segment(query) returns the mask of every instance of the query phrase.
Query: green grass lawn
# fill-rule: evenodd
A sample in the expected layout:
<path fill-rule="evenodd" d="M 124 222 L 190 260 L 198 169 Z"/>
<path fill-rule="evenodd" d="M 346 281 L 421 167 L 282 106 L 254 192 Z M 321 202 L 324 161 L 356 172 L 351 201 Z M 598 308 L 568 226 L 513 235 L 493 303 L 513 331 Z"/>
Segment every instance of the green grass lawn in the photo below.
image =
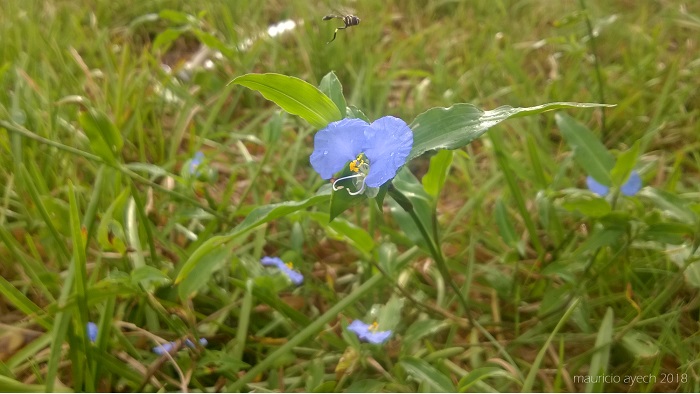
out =
<path fill-rule="evenodd" d="M 700 392 L 700 118 L 700 4 L 696 1 L 494 1 L 362 0 L 347 2 L 220 0 L 198 1 L 162 0 L 2 0 L 0 12 L 0 391 L 153 391 L 488 392 L 541 391 Z M 433 251 L 395 199 L 362 200 L 330 221 L 327 195 L 316 192 L 329 186 L 308 163 L 318 128 L 266 101 L 259 93 L 228 82 L 247 73 L 280 73 L 317 85 L 333 70 L 348 102 L 372 120 L 391 115 L 409 122 L 428 109 L 467 102 L 487 111 L 501 106 L 528 107 L 551 102 L 606 103 L 615 107 L 564 110 L 505 121 L 462 149 L 428 153 L 409 162 L 395 182 L 421 211 L 439 250 Z M 593 151 L 617 161 L 612 181 L 636 169 L 644 187 L 631 197 L 616 192 L 600 198 L 587 190 L 585 164 L 601 160 Z M 366 343 L 346 327 L 355 319 L 377 323 L 392 336 L 382 344 Z M 297 287 L 276 270 L 261 266 L 263 256 L 278 256 L 305 276 Z M 321 20 L 330 13 L 358 15 L 362 23 L 343 30 L 327 45 L 342 20 Z M 576 136 L 602 143 L 604 150 L 585 151 Z M 270 38 L 267 28 L 287 19 L 289 30 Z M 92 341 L 84 327 L 94 321 L 98 334 Z M 173 351 L 156 354 L 159 343 Z"/>

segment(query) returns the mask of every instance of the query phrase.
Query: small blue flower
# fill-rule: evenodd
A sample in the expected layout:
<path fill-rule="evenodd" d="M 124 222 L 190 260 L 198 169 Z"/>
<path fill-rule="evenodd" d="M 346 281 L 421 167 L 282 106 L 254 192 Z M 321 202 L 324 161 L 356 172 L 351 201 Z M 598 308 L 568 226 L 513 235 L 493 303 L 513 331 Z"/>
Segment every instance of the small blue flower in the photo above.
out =
<path fill-rule="evenodd" d="M 632 196 L 636 194 L 641 189 L 642 185 L 642 181 L 640 176 L 637 171 L 632 171 L 627 181 L 619 188 L 623 195 L 628 196 Z M 606 196 L 609 192 L 609 187 L 599 183 L 593 177 L 589 176 L 586 179 L 587 186 L 591 191 L 600 196 Z"/>
<path fill-rule="evenodd" d="M 199 175 L 198 167 L 201 165 L 204 158 L 204 154 L 200 151 L 198 151 L 190 161 L 189 168 L 189 173 L 192 175 Z"/>
<path fill-rule="evenodd" d="M 276 267 L 281 271 L 296 285 L 300 285 L 303 281 L 303 275 L 299 272 L 293 269 L 292 263 L 285 263 L 279 258 L 275 257 L 271 257 L 265 256 L 261 260 L 262 265 L 268 266 L 272 266 Z"/>
<path fill-rule="evenodd" d="M 166 353 L 170 353 L 177 345 L 177 343 L 173 341 L 166 343 L 156 346 L 152 348 L 153 353 L 158 355 L 162 355 Z M 189 338 L 184 341 L 185 345 L 191 348 L 195 348 L 194 344 Z M 208 342 L 205 338 L 200 338 L 199 343 L 203 346 L 207 346 Z"/>
<path fill-rule="evenodd" d="M 86 326 L 87 334 L 89 340 L 94 343 L 96 341 L 98 333 L 98 329 L 97 325 L 93 322 L 88 322 Z"/>
<path fill-rule="evenodd" d="M 349 194 L 354 195 L 362 193 L 366 185 L 373 188 L 379 187 L 394 177 L 400 167 L 404 165 L 413 145 L 413 132 L 403 120 L 390 116 L 384 116 L 370 124 L 360 119 L 345 119 L 331 123 L 315 135 L 314 144 L 314 150 L 310 157 L 311 165 L 323 179 L 329 179 L 336 173 L 344 168 L 346 164 L 350 163 L 350 170 L 356 174 L 336 180 L 333 186 L 335 191 L 340 189 L 336 187 L 337 182 L 343 179 L 355 178 L 361 182 L 360 189 Z"/>
<path fill-rule="evenodd" d="M 375 344 L 379 344 L 383 343 L 388 340 L 392 333 L 390 330 L 386 331 L 377 331 L 378 327 L 377 321 L 369 325 L 359 320 L 355 320 L 350 324 L 348 325 L 347 329 L 355 333 L 362 340 Z"/>

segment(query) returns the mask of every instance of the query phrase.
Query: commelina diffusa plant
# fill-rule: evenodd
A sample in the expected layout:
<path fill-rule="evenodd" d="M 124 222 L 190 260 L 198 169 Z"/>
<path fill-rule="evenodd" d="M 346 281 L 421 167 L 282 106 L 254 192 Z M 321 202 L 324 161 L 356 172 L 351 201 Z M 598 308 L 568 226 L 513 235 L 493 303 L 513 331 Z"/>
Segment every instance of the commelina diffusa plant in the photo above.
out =
<path fill-rule="evenodd" d="M 428 151 L 451 150 L 464 147 L 494 126 L 507 119 L 534 115 L 557 109 L 600 107 L 604 104 L 558 102 L 523 108 L 504 106 L 487 112 L 465 102 L 446 108 L 437 107 L 420 114 L 410 123 L 392 116 L 384 116 L 372 121 L 359 109 L 348 105 L 343 95 L 342 86 L 333 72 L 323 78 L 319 88 L 297 78 L 278 74 L 245 74 L 230 82 L 257 91 L 289 113 L 299 116 L 319 131 L 314 135 L 314 149 L 309 162 L 322 179 L 335 179 L 323 186 L 311 197 L 302 201 L 289 201 L 256 208 L 243 221 L 227 234 L 214 236 L 203 243 L 186 261 L 174 283 L 180 285 L 181 296 L 188 297 L 187 278 L 204 258 L 259 225 L 315 205 L 330 203 L 329 217 L 331 221 L 351 207 L 371 198 L 381 207 L 386 196 L 390 196 L 408 216 L 421 240 L 420 245 L 433 259 L 445 280 L 455 291 L 464 309 L 468 310 L 466 300 L 450 275 L 438 241 L 431 230 L 434 212 L 423 203 L 425 189 L 405 167 L 406 163 Z M 383 266 L 382 273 L 373 276 L 252 368 L 229 389 L 237 391 L 259 374 L 273 366 L 276 359 L 321 331 L 346 308 L 388 280 L 408 261 Z M 356 319 L 345 328 L 350 332 L 354 332 L 361 341 L 379 345 L 389 339 L 398 321 L 399 304 L 393 299 L 380 308 L 382 312 L 368 317 L 370 325 Z M 297 285 L 302 284 L 302 275 L 277 258 L 264 258 L 261 264 L 276 267 Z"/>

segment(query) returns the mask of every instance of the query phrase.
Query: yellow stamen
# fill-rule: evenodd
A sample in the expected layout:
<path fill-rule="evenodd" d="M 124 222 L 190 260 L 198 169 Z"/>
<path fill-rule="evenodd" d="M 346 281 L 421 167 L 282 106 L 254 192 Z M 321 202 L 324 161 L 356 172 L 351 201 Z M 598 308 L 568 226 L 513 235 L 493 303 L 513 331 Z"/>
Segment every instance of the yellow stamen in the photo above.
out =
<path fill-rule="evenodd" d="M 294 267 L 292 262 L 287 262 L 286 265 L 289 269 L 293 269 Z"/>
<path fill-rule="evenodd" d="M 375 320 L 368 328 L 368 329 L 374 332 L 376 332 L 378 329 L 378 324 Z"/>

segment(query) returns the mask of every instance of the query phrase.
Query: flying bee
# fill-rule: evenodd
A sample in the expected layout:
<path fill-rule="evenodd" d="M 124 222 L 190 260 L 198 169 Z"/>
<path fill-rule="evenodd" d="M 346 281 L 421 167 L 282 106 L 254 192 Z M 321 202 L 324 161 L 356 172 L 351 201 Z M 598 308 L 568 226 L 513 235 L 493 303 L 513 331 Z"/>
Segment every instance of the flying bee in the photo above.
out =
<path fill-rule="evenodd" d="M 341 19 L 345 25 L 343 27 L 339 27 L 335 29 L 333 37 L 327 44 L 335 40 L 338 30 L 346 29 L 349 27 L 359 25 L 361 19 L 356 16 L 352 15 L 338 16 L 340 15 L 327 15 L 323 17 L 324 22 L 325 21 L 333 19 Z"/>

